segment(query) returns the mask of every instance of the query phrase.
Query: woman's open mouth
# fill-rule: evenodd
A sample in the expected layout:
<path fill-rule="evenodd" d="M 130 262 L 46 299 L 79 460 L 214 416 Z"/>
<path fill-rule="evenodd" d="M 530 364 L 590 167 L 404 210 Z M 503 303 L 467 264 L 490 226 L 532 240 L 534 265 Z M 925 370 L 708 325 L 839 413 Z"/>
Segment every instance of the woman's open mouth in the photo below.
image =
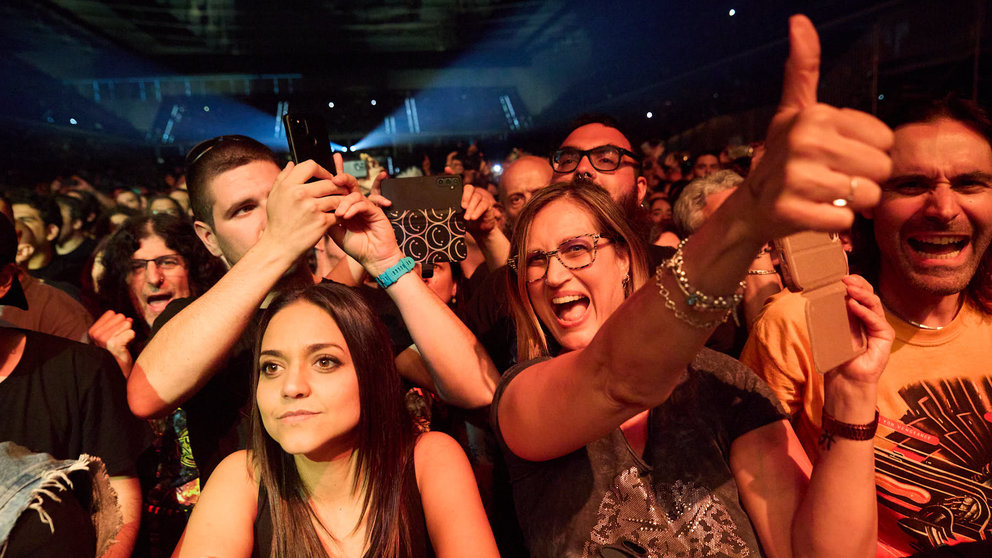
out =
<path fill-rule="evenodd" d="M 585 315 L 589 307 L 590 300 L 587 296 L 576 294 L 571 294 L 554 297 L 551 301 L 552 305 L 552 309 L 558 321 L 565 325 L 573 324 L 581 320 Z"/>

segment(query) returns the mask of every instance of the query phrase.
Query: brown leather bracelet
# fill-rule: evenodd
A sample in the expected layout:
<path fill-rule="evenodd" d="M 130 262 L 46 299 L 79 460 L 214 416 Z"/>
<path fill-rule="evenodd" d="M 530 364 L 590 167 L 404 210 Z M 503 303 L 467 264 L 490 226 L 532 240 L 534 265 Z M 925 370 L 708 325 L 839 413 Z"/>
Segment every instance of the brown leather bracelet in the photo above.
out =
<path fill-rule="evenodd" d="M 822 413 L 822 428 L 820 440 L 820 445 L 825 445 L 826 449 L 830 449 L 835 437 L 856 441 L 865 441 L 873 439 L 876 433 L 879 419 L 879 414 L 877 410 L 873 421 L 866 424 L 852 424 L 839 421 L 830 415 L 824 410 Z"/>

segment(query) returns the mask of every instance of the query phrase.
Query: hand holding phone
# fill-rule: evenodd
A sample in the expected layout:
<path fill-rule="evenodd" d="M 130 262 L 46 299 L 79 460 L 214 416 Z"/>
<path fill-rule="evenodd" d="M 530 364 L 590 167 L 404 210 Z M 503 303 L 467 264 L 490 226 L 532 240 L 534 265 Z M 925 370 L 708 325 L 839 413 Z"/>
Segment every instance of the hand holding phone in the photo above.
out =
<path fill-rule="evenodd" d="M 795 234 L 775 240 L 775 245 L 780 254 L 782 274 L 786 287 L 795 292 L 801 292 L 806 301 L 805 310 L 815 368 L 822 374 L 848 361 L 864 352 L 866 348 L 866 339 L 859 320 L 849 314 L 846 301 L 847 289 L 842 280 L 848 272 L 846 255 L 838 238 L 828 234 L 808 231 Z"/>
<path fill-rule="evenodd" d="M 393 203 L 385 212 L 392 224 L 397 241 L 405 255 L 421 263 L 433 263 L 438 261 L 461 262 L 467 255 L 467 247 L 464 240 L 465 224 L 461 216 L 462 181 L 458 175 L 437 175 L 431 176 L 387 179 L 381 182 L 381 194 Z"/>
<path fill-rule="evenodd" d="M 298 163 L 308 160 L 312 160 L 329 172 L 333 172 L 335 168 L 329 138 L 324 121 L 320 116 L 297 113 L 288 113 L 282 116 L 290 152 L 294 163 Z"/>

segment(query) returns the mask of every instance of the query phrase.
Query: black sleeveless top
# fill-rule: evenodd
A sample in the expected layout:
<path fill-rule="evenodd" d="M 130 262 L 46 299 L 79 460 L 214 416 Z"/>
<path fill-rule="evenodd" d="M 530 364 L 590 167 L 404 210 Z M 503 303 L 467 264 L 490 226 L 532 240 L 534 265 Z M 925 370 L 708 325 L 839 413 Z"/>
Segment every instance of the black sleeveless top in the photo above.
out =
<path fill-rule="evenodd" d="M 402 487 L 401 504 L 408 511 L 407 515 L 410 519 L 409 532 L 412 552 L 403 558 L 435 558 L 435 554 L 427 531 L 422 502 L 416 480 L 413 455 L 413 445 L 404 471 L 404 481 Z M 260 485 L 259 489 L 256 518 L 254 524 L 254 542 L 252 558 L 260 558 L 268 555 L 272 546 L 272 534 L 273 526 L 265 489 Z M 377 555 L 376 549 L 369 549 L 362 558 L 372 558 Z"/>

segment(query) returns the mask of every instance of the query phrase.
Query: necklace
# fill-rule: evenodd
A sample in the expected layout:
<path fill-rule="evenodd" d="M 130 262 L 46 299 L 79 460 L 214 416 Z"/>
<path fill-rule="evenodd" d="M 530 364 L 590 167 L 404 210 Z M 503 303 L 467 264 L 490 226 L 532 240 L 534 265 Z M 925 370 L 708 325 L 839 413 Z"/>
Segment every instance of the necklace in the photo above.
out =
<path fill-rule="evenodd" d="M 894 311 L 883 302 L 883 306 L 887 311 L 903 321 L 919 329 L 929 331 L 939 331 L 945 328 L 946 324 L 943 326 L 931 326 L 908 319 Z M 959 304 L 958 311 L 960 311 L 960 302 Z M 956 318 L 957 313 L 956 311 L 955 316 Z"/>
<path fill-rule="evenodd" d="M 908 323 L 918 328 L 923 330 L 936 331 L 942 330 L 945 326 L 929 326 L 915 321 L 900 317 L 902 319 Z"/>

